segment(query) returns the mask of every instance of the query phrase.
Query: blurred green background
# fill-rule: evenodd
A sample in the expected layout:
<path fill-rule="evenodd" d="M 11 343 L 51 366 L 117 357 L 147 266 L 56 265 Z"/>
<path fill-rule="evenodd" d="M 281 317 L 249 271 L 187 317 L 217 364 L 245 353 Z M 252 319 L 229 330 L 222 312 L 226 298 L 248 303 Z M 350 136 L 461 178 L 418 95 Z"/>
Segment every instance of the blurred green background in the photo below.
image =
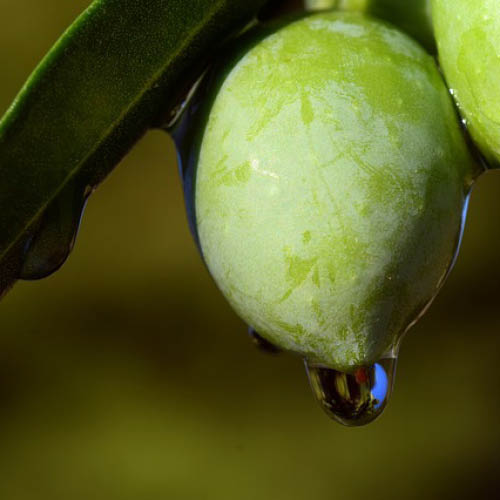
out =
<path fill-rule="evenodd" d="M 474 191 L 460 257 L 448 282 L 426 316 L 409 333 L 402 346 L 394 396 L 383 418 L 365 428 L 346 429 L 329 420 L 312 399 L 300 360 L 289 355 L 274 357 L 257 352 L 247 337 L 245 325 L 230 310 L 203 267 L 188 232 L 172 142 L 157 131 L 146 136 L 90 199 L 75 250 L 60 272 L 41 282 L 19 283 L 0 304 L 0 500 L 119 499 L 150 500 L 249 499 L 437 499 L 488 498 L 500 485 L 499 313 L 500 274 L 500 173 L 492 172 L 481 178 Z M 82 0 L 0 0 L 0 109 L 3 113 L 30 72 L 61 32 L 89 2 Z"/>

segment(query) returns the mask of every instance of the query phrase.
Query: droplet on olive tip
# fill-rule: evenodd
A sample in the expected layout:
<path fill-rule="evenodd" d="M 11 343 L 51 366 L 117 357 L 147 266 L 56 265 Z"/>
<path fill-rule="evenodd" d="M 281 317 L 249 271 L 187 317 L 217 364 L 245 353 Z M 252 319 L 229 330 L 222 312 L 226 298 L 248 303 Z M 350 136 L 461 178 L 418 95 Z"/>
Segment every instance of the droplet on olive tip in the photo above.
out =
<path fill-rule="evenodd" d="M 328 367 L 305 360 L 306 369 L 311 387 L 315 397 L 325 412 L 336 421 L 347 426 L 361 426 L 372 422 L 382 414 L 392 393 L 397 357 L 386 357 L 367 367 L 359 367 L 350 372 L 339 371 Z"/>

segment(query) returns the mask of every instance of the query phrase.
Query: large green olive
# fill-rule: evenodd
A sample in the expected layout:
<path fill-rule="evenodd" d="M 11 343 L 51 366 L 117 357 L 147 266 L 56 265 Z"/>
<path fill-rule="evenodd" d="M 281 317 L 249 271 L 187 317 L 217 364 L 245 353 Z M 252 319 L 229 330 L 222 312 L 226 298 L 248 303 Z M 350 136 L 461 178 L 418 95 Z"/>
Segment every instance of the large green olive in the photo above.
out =
<path fill-rule="evenodd" d="M 500 167 L 500 2 L 496 0 L 432 0 L 432 10 L 440 62 L 449 86 L 455 98 L 465 122 L 476 144 L 492 166 Z"/>
<path fill-rule="evenodd" d="M 197 230 L 203 256 L 220 289 L 241 317 L 271 342 L 340 371 L 373 363 L 396 345 L 402 334 L 421 313 L 439 290 L 455 255 L 461 232 L 463 207 L 477 171 L 467 150 L 450 96 L 433 59 L 415 42 L 397 30 L 357 14 L 321 13 L 290 23 L 250 45 L 226 62 L 205 92 L 205 109 L 190 130 L 195 137 L 190 157 L 195 158 L 194 195 Z"/>

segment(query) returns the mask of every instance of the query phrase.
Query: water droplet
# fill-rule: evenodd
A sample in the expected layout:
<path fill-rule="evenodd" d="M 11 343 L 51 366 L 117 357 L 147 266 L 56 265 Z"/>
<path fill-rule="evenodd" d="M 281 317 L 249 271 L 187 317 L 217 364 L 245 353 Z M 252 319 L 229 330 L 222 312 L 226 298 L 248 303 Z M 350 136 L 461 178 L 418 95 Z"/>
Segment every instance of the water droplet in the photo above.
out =
<path fill-rule="evenodd" d="M 281 352 L 281 349 L 276 346 L 266 339 L 257 333 L 252 327 L 248 327 L 248 333 L 251 337 L 252 341 L 257 348 L 263 352 L 270 354 L 277 354 Z"/>
<path fill-rule="evenodd" d="M 305 361 L 307 372 L 312 390 L 315 396 L 328 415 L 340 423 L 347 426 L 359 426 L 367 424 L 375 420 L 383 412 L 392 392 L 397 358 L 394 356 L 386 357 L 369 367 L 359 367 L 351 372 L 344 372 L 329 368 L 325 366 Z"/>
<path fill-rule="evenodd" d="M 82 216 L 87 200 L 94 188 L 88 186 L 83 186 L 73 179 L 61 193 L 48 207 L 39 222 L 37 227 L 32 236 L 25 245 L 23 266 L 19 278 L 26 280 L 34 280 L 43 278 L 58 270 L 68 257 L 74 245 Z"/>
<path fill-rule="evenodd" d="M 164 130 L 169 131 L 173 130 L 175 128 L 192 99 L 196 94 L 198 88 L 202 82 L 207 71 L 206 69 L 196 80 L 193 85 L 188 85 L 186 90 L 181 96 L 177 102 L 170 111 L 168 116 L 165 121 L 165 123 L 162 127 Z"/>
<path fill-rule="evenodd" d="M 195 203 L 194 188 L 200 143 L 205 124 L 204 120 L 205 108 L 208 104 L 207 89 L 214 76 L 214 69 L 210 68 L 203 73 L 185 96 L 183 103 L 170 123 L 163 127 L 171 136 L 176 146 L 179 171 L 183 187 L 185 205 L 189 227 L 194 240 L 201 255 L 201 249 L 197 232 L 195 213 Z"/>

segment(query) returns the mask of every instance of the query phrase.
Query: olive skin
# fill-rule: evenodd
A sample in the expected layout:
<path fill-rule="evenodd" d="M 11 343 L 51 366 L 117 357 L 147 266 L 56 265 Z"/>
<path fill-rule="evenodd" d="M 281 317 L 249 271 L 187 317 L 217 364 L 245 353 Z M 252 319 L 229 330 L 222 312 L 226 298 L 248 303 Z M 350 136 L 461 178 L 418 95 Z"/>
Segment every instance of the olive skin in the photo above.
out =
<path fill-rule="evenodd" d="M 457 103 L 464 121 L 476 145 L 492 167 L 500 168 L 500 3 L 496 0 L 432 0 L 432 14 L 439 55 L 439 60 L 449 87 Z"/>
<path fill-rule="evenodd" d="M 260 38 L 226 60 L 206 90 L 205 107 L 192 127 L 193 189 L 197 236 L 206 264 L 220 289 L 237 313 L 271 343 L 341 371 L 372 364 L 396 345 L 403 332 L 421 314 L 440 288 L 454 259 L 461 232 L 463 209 L 471 185 L 478 171 L 467 149 L 450 95 L 433 60 L 416 42 L 392 27 L 358 14 L 327 12 L 293 21 Z"/>

